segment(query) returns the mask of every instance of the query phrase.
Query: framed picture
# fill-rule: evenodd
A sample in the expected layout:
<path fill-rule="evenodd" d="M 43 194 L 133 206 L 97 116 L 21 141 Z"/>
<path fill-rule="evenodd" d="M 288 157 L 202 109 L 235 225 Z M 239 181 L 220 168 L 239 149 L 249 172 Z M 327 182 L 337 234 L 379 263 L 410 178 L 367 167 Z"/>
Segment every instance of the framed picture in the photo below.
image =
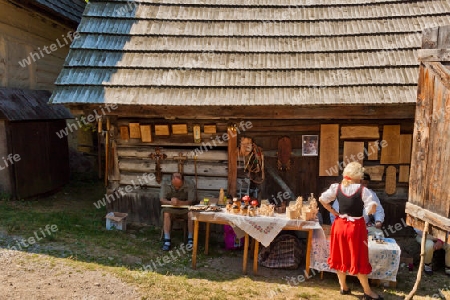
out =
<path fill-rule="evenodd" d="M 318 156 L 319 146 L 319 136 L 317 135 L 302 135 L 302 156 Z"/>

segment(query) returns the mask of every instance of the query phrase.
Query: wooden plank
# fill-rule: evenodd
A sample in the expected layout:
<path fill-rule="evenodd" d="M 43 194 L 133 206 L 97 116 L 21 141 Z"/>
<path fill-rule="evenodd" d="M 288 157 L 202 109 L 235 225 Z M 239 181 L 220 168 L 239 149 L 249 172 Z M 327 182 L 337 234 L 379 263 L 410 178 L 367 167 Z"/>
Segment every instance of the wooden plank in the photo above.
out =
<path fill-rule="evenodd" d="M 367 158 L 369 160 L 378 160 L 380 144 L 379 140 L 371 142 L 368 143 Z"/>
<path fill-rule="evenodd" d="M 343 157 L 343 161 L 344 165 L 345 165 L 351 162 L 356 161 L 363 165 L 364 153 L 364 142 L 349 142 L 345 141 L 344 144 Z"/>
<path fill-rule="evenodd" d="M 151 125 L 140 125 L 140 129 L 141 139 L 142 142 L 152 142 L 151 127 Z"/>
<path fill-rule="evenodd" d="M 409 165 L 400 165 L 399 168 L 399 182 L 409 182 Z"/>
<path fill-rule="evenodd" d="M 448 122 L 450 111 L 450 90 L 445 87 L 440 80 L 435 80 L 434 89 L 434 94 L 432 106 L 432 119 L 429 123 L 429 130 L 430 130 L 427 166 L 428 170 L 426 181 L 426 187 L 428 190 L 428 198 L 424 204 L 424 208 L 444 216 L 448 216 L 450 209 L 450 188 L 449 190 L 450 180 L 448 174 L 448 170 L 450 158 L 450 122 Z"/>
<path fill-rule="evenodd" d="M 169 126 L 170 125 L 164 124 L 162 125 L 155 125 L 155 136 L 168 136 L 170 135 Z"/>
<path fill-rule="evenodd" d="M 236 129 L 232 126 L 228 126 L 227 132 L 229 137 L 228 142 L 228 185 L 227 190 L 228 194 L 232 195 L 233 197 L 236 196 L 237 180 L 237 163 L 238 157 L 237 138 L 237 134 Z"/>
<path fill-rule="evenodd" d="M 187 134 L 188 132 L 187 124 L 172 124 L 172 133 L 176 135 L 177 134 Z"/>
<path fill-rule="evenodd" d="M 416 205 L 423 206 L 428 197 L 426 185 L 427 184 L 426 180 L 429 173 L 427 166 L 429 151 L 429 135 L 430 131 L 429 124 L 432 114 L 432 100 L 434 96 L 434 75 L 421 64 L 419 70 L 419 76 L 417 102 L 415 121 L 415 127 L 413 135 L 413 145 L 411 161 L 411 169 L 415 171 L 410 173 L 408 201 Z"/>
<path fill-rule="evenodd" d="M 400 149 L 399 156 L 399 163 L 402 164 L 409 164 L 411 161 L 411 156 L 412 138 L 412 134 L 401 134 L 400 136 L 400 140 L 399 151 Z"/>
<path fill-rule="evenodd" d="M 138 123 L 129 123 L 130 134 L 130 138 L 134 138 L 139 139 L 141 138 L 140 128 L 140 124 Z"/>
<path fill-rule="evenodd" d="M 320 141 L 319 176 L 338 176 L 339 174 L 339 124 L 322 124 L 320 128 Z"/>
<path fill-rule="evenodd" d="M 365 172 L 369 174 L 371 178 L 371 181 L 382 181 L 382 176 L 383 178 L 385 166 L 377 165 L 379 166 L 370 166 L 364 167 L 365 171 Z"/>
<path fill-rule="evenodd" d="M 207 134 L 216 134 L 217 128 L 216 130 L 216 126 L 215 124 L 211 124 L 207 125 L 205 123 L 204 128 L 204 133 Z"/>
<path fill-rule="evenodd" d="M 380 164 L 399 164 L 400 146 L 400 125 L 384 125 L 383 128 L 383 141 L 385 145 L 382 149 L 381 153 L 381 157 Z"/>
<path fill-rule="evenodd" d="M 129 131 L 129 127 L 127 126 L 120 126 L 120 138 L 123 140 L 129 140 L 130 138 Z"/>
<path fill-rule="evenodd" d="M 386 175 L 385 190 L 386 194 L 390 195 L 395 194 L 396 190 L 396 170 L 395 166 L 388 166 L 386 170 Z"/>
<path fill-rule="evenodd" d="M 378 126 L 364 126 L 360 125 L 362 126 L 342 126 L 341 129 L 341 134 L 340 139 L 348 140 L 351 139 L 378 139 L 380 138 L 379 134 L 379 130 Z"/>

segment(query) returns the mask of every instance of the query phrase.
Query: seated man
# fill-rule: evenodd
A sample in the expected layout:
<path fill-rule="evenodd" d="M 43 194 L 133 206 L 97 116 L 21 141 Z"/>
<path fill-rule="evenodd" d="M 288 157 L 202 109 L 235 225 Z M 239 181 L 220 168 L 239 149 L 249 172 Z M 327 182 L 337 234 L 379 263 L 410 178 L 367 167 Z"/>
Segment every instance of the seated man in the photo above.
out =
<path fill-rule="evenodd" d="M 171 205 L 175 206 L 190 205 L 194 204 L 194 188 L 187 184 L 186 185 L 182 174 L 178 173 L 173 173 L 171 179 L 171 184 L 167 184 L 162 186 L 160 194 L 160 203 L 163 205 Z M 193 223 L 191 217 L 191 213 L 189 213 L 187 209 L 179 208 L 162 208 L 163 220 L 164 242 L 162 250 L 165 251 L 169 251 L 171 247 L 170 233 L 171 221 L 171 217 L 174 215 L 179 215 L 188 214 L 188 244 L 192 244 L 193 240 Z"/>
<path fill-rule="evenodd" d="M 385 215 L 383 207 L 381 205 L 380 201 L 375 192 L 370 189 L 368 189 L 372 194 L 373 199 L 377 204 L 376 211 L 374 215 L 368 216 L 364 209 L 363 214 L 367 227 L 369 235 L 373 235 L 377 234 L 380 235 L 384 235 L 381 229 L 383 224 Z M 370 181 L 370 175 L 364 172 L 364 177 L 360 184 L 367 188 Z M 332 206 L 336 211 L 339 211 L 339 204 L 337 200 L 335 200 Z M 334 222 L 335 216 L 330 213 L 330 218 L 332 224 Z M 374 223 L 371 221 L 372 216 L 374 218 Z"/>
<path fill-rule="evenodd" d="M 434 237 L 429 234 L 428 233 L 425 245 L 424 268 L 424 273 L 428 275 L 433 275 L 432 263 L 434 251 L 437 250 L 444 249 L 445 253 L 445 273 L 450 276 L 450 244 L 446 244 L 441 240 Z M 417 242 L 421 243 L 423 232 L 417 229 L 414 229 L 417 234 L 416 238 Z"/>

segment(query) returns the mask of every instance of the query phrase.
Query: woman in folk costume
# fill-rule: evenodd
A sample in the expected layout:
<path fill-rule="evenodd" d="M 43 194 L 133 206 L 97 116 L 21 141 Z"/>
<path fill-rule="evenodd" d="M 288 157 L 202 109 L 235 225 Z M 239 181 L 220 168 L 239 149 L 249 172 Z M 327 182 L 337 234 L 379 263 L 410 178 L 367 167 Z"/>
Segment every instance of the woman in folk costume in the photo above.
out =
<path fill-rule="evenodd" d="M 363 299 L 384 299 L 371 290 L 368 281 L 368 275 L 372 270 L 369 260 L 368 251 L 368 235 L 363 214 L 364 208 L 369 215 L 375 213 L 377 205 L 372 198 L 372 193 L 366 188 L 359 183 L 364 174 L 364 168 L 357 162 L 350 162 L 345 168 L 343 172 L 343 179 L 341 183 L 332 184 L 320 197 L 319 200 L 328 211 L 336 216 L 335 222 L 333 224 L 331 230 L 330 253 L 328 263 L 331 269 L 336 269 L 340 285 L 340 293 L 344 295 L 352 293 L 346 283 L 346 275 L 348 274 L 357 276 L 364 290 L 364 295 Z M 339 212 L 333 209 L 329 203 L 336 199 L 338 199 L 340 205 Z"/>

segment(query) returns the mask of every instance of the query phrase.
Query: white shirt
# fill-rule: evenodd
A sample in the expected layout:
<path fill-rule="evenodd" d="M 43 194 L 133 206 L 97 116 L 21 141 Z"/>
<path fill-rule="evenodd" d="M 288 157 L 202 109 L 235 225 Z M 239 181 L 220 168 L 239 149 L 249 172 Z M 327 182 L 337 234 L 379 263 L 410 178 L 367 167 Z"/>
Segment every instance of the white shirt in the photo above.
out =
<path fill-rule="evenodd" d="M 374 215 L 375 222 L 379 222 L 383 223 L 384 221 L 385 215 L 383 207 L 381 205 L 380 201 L 375 192 L 370 189 L 366 188 L 372 193 L 373 200 L 377 203 L 377 206 L 376 211 Z M 338 212 L 339 212 L 339 203 L 337 199 L 333 203 L 332 207 Z M 363 216 L 365 220 L 366 224 L 369 223 L 370 219 L 369 215 L 367 214 L 365 210 L 363 212 Z M 333 223 L 335 218 L 334 214 L 330 213 L 330 219 L 331 223 Z"/>

